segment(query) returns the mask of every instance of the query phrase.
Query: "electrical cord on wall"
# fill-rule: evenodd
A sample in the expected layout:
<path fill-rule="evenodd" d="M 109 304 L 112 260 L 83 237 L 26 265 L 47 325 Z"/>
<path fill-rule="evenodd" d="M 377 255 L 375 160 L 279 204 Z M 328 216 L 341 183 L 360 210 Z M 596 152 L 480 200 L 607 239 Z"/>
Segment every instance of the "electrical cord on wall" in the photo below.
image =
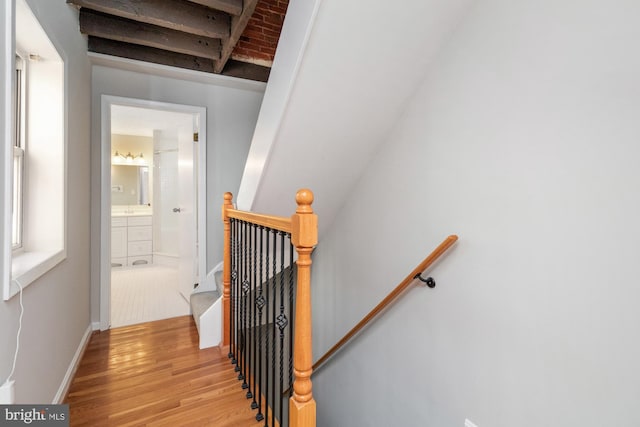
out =
<path fill-rule="evenodd" d="M 18 279 L 13 281 L 18 285 L 19 289 L 19 301 L 21 312 L 20 310 L 19 323 L 16 339 L 16 349 L 14 355 L 13 363 L 12 368 L 7 379 L 3 385 L 7 384 L 11 381 L 14 374 L 18 356 L 20 344 L 20 338 L 22 325 L 22 321 L 24 312 L 23 297 L 23 288 Z"/>

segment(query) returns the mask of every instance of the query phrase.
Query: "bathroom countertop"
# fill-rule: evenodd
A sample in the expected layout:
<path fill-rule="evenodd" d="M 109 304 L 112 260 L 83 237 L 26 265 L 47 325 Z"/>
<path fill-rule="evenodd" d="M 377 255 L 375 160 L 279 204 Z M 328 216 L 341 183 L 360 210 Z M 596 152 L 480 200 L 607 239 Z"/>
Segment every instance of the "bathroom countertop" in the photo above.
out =
<path fill-rule="evenodd" d="M 134 212 L 130 213 L 120 212 L 112 212 L 111 216 L 114 217 L 121 217 L 140 216 L 152 216 L 152 212 Z"/>
<path fill-rule="evenodd" d="M 141 216 L 152 216 L 153 212 L 150 206 L 123 206 L 119 205 L 117 206 L 113 206 L 111 212 L 111 217 L 118 217 Z"/>

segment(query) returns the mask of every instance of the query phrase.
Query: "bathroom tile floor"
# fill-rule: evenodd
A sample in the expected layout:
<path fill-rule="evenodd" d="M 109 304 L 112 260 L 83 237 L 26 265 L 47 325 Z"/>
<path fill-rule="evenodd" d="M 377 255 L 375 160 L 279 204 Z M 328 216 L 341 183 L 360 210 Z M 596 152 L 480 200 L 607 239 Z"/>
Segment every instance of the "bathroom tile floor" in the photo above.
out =
<path fill-rule="evenodd" d="M 111 286 L 111 324 L 112 328 L 186 315 L 190 314 L 189 304 L 180 294 L 178 290 L 178 278 L 176 269 L 163 266 L 151 266 L 125 269 L 112 269 Z"/>

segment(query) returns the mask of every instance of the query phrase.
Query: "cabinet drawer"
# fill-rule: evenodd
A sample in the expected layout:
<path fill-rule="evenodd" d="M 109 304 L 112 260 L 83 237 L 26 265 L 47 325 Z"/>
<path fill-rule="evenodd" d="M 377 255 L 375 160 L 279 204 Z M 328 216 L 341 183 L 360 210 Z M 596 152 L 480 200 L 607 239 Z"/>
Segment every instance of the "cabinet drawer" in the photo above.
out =
<path fill-rule="evenodd" d="M 130 216 L 132 217 L 127 217 L 128 219 L 128 225 L 129 227 L 134 226 L 148 226 L 152 225 L 152 216 Z"/>
<path fill-rule="evenodd" d="M 143 256 L 127 257 L 127 265 L 130 266 L 139 266 L 152 264 L 152 256 L 151 255 L 147 255 Z"/>
<path fill-rule="evenodd" d="M 114 227 L 126 227 L 127 225 L 127 217 L 112 217 L 111 220 L 111 226 Z"/>
<path fill-rule="evenodd" d="M 152 241 L 140 241 L 138 242 L 128 242 L 128 255 L 129 257 L 141 255 L 151 255 L 152 251 Z"/>
<path fill-rule="evenodd" d="M 128 241 L 130 242 L 135 241 L 139 241 L 152 240 L 152 226 L 133 226 L 128 228 Z"/>

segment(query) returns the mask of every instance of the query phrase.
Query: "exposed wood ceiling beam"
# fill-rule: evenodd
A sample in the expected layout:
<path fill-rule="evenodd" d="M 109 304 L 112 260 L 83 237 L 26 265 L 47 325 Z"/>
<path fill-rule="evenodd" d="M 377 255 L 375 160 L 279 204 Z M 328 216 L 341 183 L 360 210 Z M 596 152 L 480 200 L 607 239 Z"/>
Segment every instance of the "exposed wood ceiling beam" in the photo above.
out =
<path fill-rule="evenodd" d="M 213 72 L 213 60 L 209 58 L 204 58 L 143 46 L 130 44 L 113 40 L 104 39 L 90 36 L 88 42 L 89 51 L 109 55 L 176 67 L 206 72 Z"/>
<path fill-rule="evenodd" d="M 84 34 L 97 37 L 131 43 L 196 56 L 214 59 L 220 59 L 221 44 L 220 40 L 191 34 L 166 28 L 103 14 L 82 7 L 80 14 L 80 31 Z"/>
<path fill-rule="evenodd" d="M 134 45 L 118 41 L 89 36 L 88 43 L 89 51 L 102 54 L 127 58 L 135 60 L 212 73 L 214 69 L 214 61 L 208 58 L 204 58 L 177 53 L 170 52 L 163 50 L 144 46 Z M 270 72 L 270 68 L 237 61 L 229 60 L 227 66 L 221 74 L 229 76 L 257 81 L 267 82 Z"/>
<path fill-rule="evenodd" d="M 207 7 L 184 0 L 175 0 L 170 2 L 166 0 L 67 0 L 68 3 L 105 13 L 137 21 L 212 38 L 228 39 L 231 31 L 230 18 L 227 13 L 213 10 Z"/>
<path fill-rule="evenodd" d="M 231 30 L 229 38 L 223 42 L 220 60 L 215 61 L 215 73 L 221 73 L 233 50 L 253 14 L 258 1 L 259 0 L 245 0 L 244 7 L 241 15 L 233 17 L 231 21 Z"/>
<path fill-rule="evenodd" d="M 189 1 L 218 10 L 226 12 L 232 15 L 241 15 L 243 8 L 243 4 L 242 0 L 189 0 Z"/>
<path fill-rule="evenodd" d="M 270 67 L 267 67 L 229 59 L 222 74 L 228 76 L 252 80 L 256 81 L 267 82 L 271 71 Z"/>

